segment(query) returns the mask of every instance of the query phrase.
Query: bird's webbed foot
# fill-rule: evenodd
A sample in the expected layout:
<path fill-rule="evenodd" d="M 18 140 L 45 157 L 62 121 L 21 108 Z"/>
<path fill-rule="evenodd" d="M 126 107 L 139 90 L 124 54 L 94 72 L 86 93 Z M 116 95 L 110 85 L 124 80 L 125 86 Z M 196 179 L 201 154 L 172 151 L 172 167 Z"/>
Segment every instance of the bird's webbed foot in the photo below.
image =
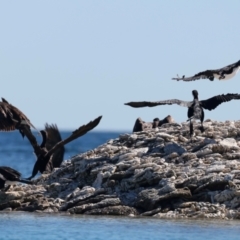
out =
<path fill-rule="evenodd" d="M 220 74 L 219 80 L 224 79 L 225 79 L 225 75 L 223 74 L 224 73 Z"/>

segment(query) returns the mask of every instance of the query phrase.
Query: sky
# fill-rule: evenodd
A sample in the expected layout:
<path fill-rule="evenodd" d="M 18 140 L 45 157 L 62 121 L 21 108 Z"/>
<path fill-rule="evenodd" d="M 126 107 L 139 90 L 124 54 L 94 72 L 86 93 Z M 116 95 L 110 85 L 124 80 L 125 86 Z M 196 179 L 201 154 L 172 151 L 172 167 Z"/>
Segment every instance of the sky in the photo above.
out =
<path fill-rule="evenodd" d="M 0 95 L 22 111 L 38 129 L 42 129 L 45 123 L 56 123 L 61 130 L 73 130 L 101 115 L 104 116 L 95 130 L 104 131 L 132 131 L 135 120 L 139 117 L 148 122 L 152 121 L 156 116 L 162 119 L 170 114 L 178 122 L 183 122 L 187 120 L 187 109 L 177 105 L 169 105 L 150 108 L 132 108 L 123 104 L 130 101 L 154 101 L 171 99 L 175 98 L 186 101 L 192 101 L 192 90 L 198 90 L 200 100 L 204 100 L 219 94 L 234 93 L 240 93 L 240 74 L 227 81 L 217 81 L 202 80 L 190 82 L 176 81 L 170 80 L 177 75 L 191 76 L 203 70 L 220 68 L 240 60 L 240 1 L 212 0 L 193 1 L 185 0 L 120 0 L 88 1 L 74 0 L 68 1 L 56 0 L 0 1 L 0 81 L 1 85 Z M 235 100 L 222 104 L 212 111 L 205 110 L 205 118 L 220 121 L 240 119 L 239 102 Z"/>

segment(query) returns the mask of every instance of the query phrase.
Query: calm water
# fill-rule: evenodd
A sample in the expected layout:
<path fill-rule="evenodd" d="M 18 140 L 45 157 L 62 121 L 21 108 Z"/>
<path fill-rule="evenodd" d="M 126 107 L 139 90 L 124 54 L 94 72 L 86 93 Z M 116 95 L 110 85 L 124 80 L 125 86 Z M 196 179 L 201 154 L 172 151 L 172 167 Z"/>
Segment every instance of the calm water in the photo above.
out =
<path fill-rule="evenodd" d="M 47 239 L 70 240 L 74 239 L 95 240 L 104 240 L 108 239 L 121 240 L 125 239 L 138 240 L 152 240 L 156 239 L 181 240 L 196 240 L 203 239 L 220 240 L 227 239 L 232 240 L 239 239 L 239 221 L 200 221 L 166 220 L 147 218 L 106 217 L 73 216 L 55 215 L 20 213 L 2 213 L 0 216 L 0 240 L 12 239 L 26 239 L 43 240 Z"/>
<path fill-rule="evenodd" d="M 58 214 L 54 215 L 44 214 L 22 213 L 8 213 L 0 212 L 0 240 L 13 239 L 59 239 L 83 239 L 88 240 L 114 239 L 118 240 L 129 239 L 133 240 L 150 239 L 189 240 L 208 239 L 215 240 L 240 239 L 240 221 L 220 221 L 216 220 L 212 221 L 208 220 L 165 220 L 149 218 L 144 218 L 89 216 L 73 216 Z M 21 172 L 23 177 L 29 177 L 36 159 L 30 144 L 26 138 L 24 141 L 18 131 L 9 133 L 0 133 L 0 166 L 10 166 Z M 68 159 L 73 156 L 79 153 L 84 152 L 100 145 L 111 139 L 117 138 L 121 132 L 89 132 L 89 133 L 67 145 L 64 159 Z M 61 132 L 62 138 L 69 136 L 71 132 Z"/>

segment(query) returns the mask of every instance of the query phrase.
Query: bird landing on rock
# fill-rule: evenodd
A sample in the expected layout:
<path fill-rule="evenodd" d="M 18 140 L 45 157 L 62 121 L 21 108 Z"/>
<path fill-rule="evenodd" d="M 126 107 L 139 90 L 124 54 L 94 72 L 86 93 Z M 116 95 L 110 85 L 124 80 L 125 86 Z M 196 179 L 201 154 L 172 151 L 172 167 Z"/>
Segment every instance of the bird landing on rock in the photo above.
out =
<path fill-rule="evenodd" d="M 90 122 L 85 125 L 83 125 L 74 131 L 72 133 L 69 137 L 56 143 L 56 144 L 49 149 L 46 148 L 45 143 L 41 143 L 42 147 L 37 144 L 36 143 L 36 139 L 32 134 L 26 135 L 29 139 L 30 142 L 33 143 L 32 146 L 37 157 L 37 159 L 32 171 L 32 175 L 26 180 L 31 180 L 39 172 L 43 173 L 44 172 L 50 172 L 52 171 L 54 167 L 54 163 L 53 159 L 54 157 L 54 153 L 68 143 L 87 133 L 89 131 L 96 127 L 100 122 L 102 116 L 99 116 L 99 117 Z"/>

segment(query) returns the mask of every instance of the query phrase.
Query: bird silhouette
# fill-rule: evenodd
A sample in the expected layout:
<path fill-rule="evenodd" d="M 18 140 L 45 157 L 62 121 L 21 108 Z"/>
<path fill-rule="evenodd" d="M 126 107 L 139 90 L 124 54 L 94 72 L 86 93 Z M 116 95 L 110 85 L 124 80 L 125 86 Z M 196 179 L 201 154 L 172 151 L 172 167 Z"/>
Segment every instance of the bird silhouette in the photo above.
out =
<path fill-rule="evenodd" d="M 135 108 L 144 107 L 154 107 L 160 105 L 169 105 L 176 104 L 188 108 L 188 113 L 187 111 L 188 120 L 186 121 L 190 121 L 190 136 L 192 140 L 193 130 L 193 124 L 191 120 L 195 119 L 201 121 L 201 125 L 200 129 L 203 133 L 204 129 L 203 125 L 204 115 L 204 109 L 210 110 L 210 111 L 214 109 L 219 105 L 224 102 L 227 102 L 233 100 L 233 99 L 238 100 L 240 99 L 240 95 L 238 94 L 231 94 L 231 93 L 219 95 L 213 97 L 206 100 L 203 100 L 199 101 L 198 97 L 198 93 L 197 89 L 192 91 L 193 97 L 193 101 L 184 101 L 176 99 L 165 100 L 161 101 L 152 102 L 148 101 L 138 102 L 129 102 L 124 104 Z"/>
<path fill-rule="evenodd" d="M 177 76 L 176 78 L 172 78 L 172 80 L 175 80 L 180 81 L 178 80 L 187 81 L 192 81 L 202 79 L 208 79 L 212 81 L 216 78 L 216 79 L 221 80 L 228 80 L 235 76 L 238 71 L 240 67 L 240 59 L 239 61 L 219 69 L 213 70 L 206 70 L 198 73 L 193 76 L 189 77 L 185 77 L 185 75 L 184 75 L 181 77 Z"/>
<path fill-rule="evenodd" d="M 10 167 L 5 166 L 1 166 L 0 169 L 0 189 L 4 189 L 4 191 L 7 191 L 10 187 L 11 185 L 16 183 L 17 182 L 25 183 L 30 184 L 32 184 L 32 181 L 28 181 L 28 180 L 21 179 L 21 173 L 16 170 Z M 5 189 L 5 184 L 8 185 Z"/>
<path fill-rule="evenodd" d="M 42 130 L 40 131 L 42 136 L 42 142 L 40 146 L 42 148 L 46 148 L 47 151 L 51 150 L 58 142 L 62 141 L 62 139 L 58 128 L 56 124 L 50 124 L 46 123 L 45 126 L 45 130 Z M 63 145 L 57 149 L 53 154 L 52 158 L 51 159 L 51 164 L 53 168 L 59 168 L 63 160 L 64 156 L 65 149 Z"/>
<path fill-rule="evenodd" d="M 9 103 L 6 99 L 2 98 L 2 102 L 0 102 L 0 131 L 8 131 L 19 130 L 19 131 L 23 138 L 25 134 L 24 133 L 21 128 L 21 125 L 25 124 L 27 126 L 36 129 L 24 113 L 14 106 Z"/>
<path fill-rule="evenodd" d="M 42 173 L 45 172 L 50 172 L 54 169 L 54 165 L 57 161 L 53 161 L 54 155 L 54 154 L 57 150 L 62 148 L 63 146 L 81 136 L 85 134 L 89 131 L 96 127 L 99 123 L 102 117 L 103 116 L 99 116 L 99 117 L 85 125 L 83 125 L 74 131 L 72 133 L 69 137 L 56 143 L 56 144 L 49 149 L 47 149 L 47 135 L 45 141 L 44 138 L 40 147 L 37 143 L 36 145 L 36 140 L 37 139 L 33 140 L 35 137 L 28 131 L 26 131 L 27 135 L 26 136 L 31 139 L 28 141 L 33 142 L 32 146 L 37 157 L 37 159 L 32 171 L 32 175 L 26 180 L 29 180 L 35 177 L 38 172 Z M 40 133 L 44 134 L 45 130 Z"/>

